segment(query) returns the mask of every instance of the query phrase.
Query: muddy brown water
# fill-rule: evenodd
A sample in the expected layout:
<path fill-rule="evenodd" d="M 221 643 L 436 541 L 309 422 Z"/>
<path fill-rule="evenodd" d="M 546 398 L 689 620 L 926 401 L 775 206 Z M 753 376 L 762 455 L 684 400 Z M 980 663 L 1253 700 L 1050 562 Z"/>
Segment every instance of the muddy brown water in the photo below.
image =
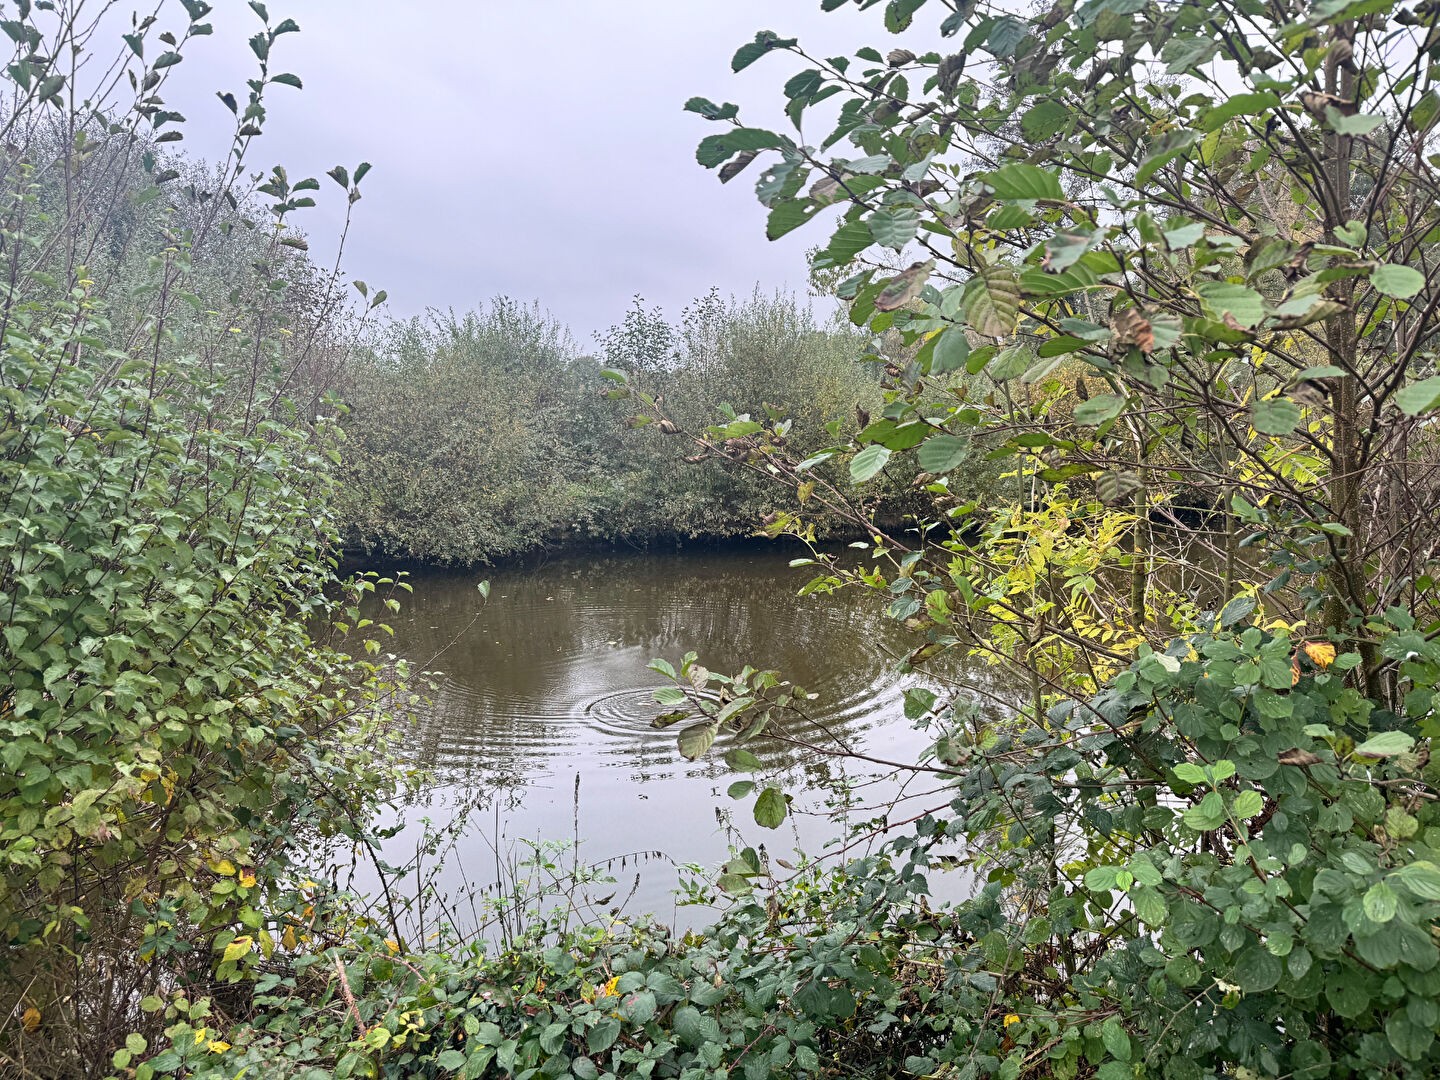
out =
<path fill-rule="evenodd" d="M 892 812 L 896 819 L 943 801 L 931 777 L 893 777 L 878 765 L 838 761 L 763 738 L 749 745 L 796 800 L 783 827 L 770 831 L 754 824 L 750 800 L 732 801 L 725 792 L 737 776 L 723 764 L 724 737 L 702 761 L 686 762 L 677 752 L 674 729 L 657 730 L 655 693 L 666 681 L 646 666 L 657 656 L 676 662 L 690 649 L 712 670 L 735 674 L 745 663 L 777 671 L 815 694 L 815 715 L 846 743 L 877 759 L 914 762 L 931 740 L 903 715 L 905 678 L 895 673 L 894 658 L 913 646 L 872 594 L 799 597 L 812 572 L 788 565 L 796 549 L 767 546 L 677 553 L 588 554 L 481 572 L 421 572 L 408 577 L 414 589 L 398 616 L 389 616 L 395 653 L 438 672 L 434 693 L 405 734 L 406 751 L 433 770 L 437 783 L 399 809 L 400 832 L 384 847 L 387 860 L 398 865 L 414 859 L 428 828 L 443 830 L 464 806 L 467 822 L 422 860 L 459 922 L 483 922 L 483 904 L 533 840 L 577 841 L 580 862 L 603 865 L 616 879 L 613 904 L 690 926 L 700 919 L 677 907 L 676 889 L 686 863 L 713 870 L 736 848 L 762 844 L 769 857 L 823 856 L 847 825 L 872 819 L 896 796 L 909 796 Z M 837 781 L 853 784 L 852 808 L 838 819 L 831 810 Z M 491 583 L 488 601 L 475 587 L 482 578 Z M 557 873 L 575 857 L 565 853 Z"/>

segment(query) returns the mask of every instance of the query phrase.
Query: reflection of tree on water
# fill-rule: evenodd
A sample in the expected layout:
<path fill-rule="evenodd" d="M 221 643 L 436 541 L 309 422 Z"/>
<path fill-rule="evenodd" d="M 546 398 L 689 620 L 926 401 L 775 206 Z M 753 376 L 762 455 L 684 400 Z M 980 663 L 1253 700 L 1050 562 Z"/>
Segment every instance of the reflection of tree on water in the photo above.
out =
<path fill-rule="evenodd" d="M 806 578 L 772 555 L 699 554 L 573 560 L 494 575 L 490 602 L 482 607 L 470 577 L 443 575 L 420 579 L 410 604 L 395 621 L 398 649 L 420 664 L 443 649 L 434 666 L 445 672 L 411 739 L 415 755 L 458 782 L 484 784 L 548 770 L 546 755 L 568 748 L 601 754 L 642 780 L 675 773 L 679 764 L 671 735 L 649 727 L 657 710 L 649 694 L 660 682 L 645 666 L 650 658 L 698 648 L 705 663 L 719 670 L 735 670 L 749 662 L 771 666 L 818 695 L 817 716 L 853 739 L 891 705 L 882 700 L 893 685 L 886 656 L 876 652 L 874 641 L 898 636 L 865 596 L 823 603 L 794 595 Z"/>
<path fill-rule="evenodd" d="M 493 571 L 488 604 L 475 589 L 476 575 L 428 574 L 415 580 L 416 593 L 392 623 L 396 650 L 420 666 L 442 671 L 428 706 L 418 710 L 408 743 L 415 760 L 435 768 L 440 782 L 401 810 L 405 831 L 394 839 L 396 859 L 408 858 L 424 815 L 442 819 L 478 798 L 488 841 L 466 832 L 441 873 L 450 888 L 494 884 L 488 845 L 571 837 L 570 788 L 576 775 L 585 779 L 579 831 L 585 860 L 600 860 L 644 847 L 707 863 L 725 859 L 728 847 L 764 842 L 775 857 L 790 859 L 797 849 L 817 856 L 871 843 L 888 825 L 948 800 L 946 776 L 885 764 L 914 765 L 942 732 L 937 717 L 922 731 L 904 716 L 902 690 L 916 683 L 971 703 L 988 719 L 998 719 L 1015 695 L 997 670 L 955 658 L 917 676 L 900 676 L 896 664 L 914 646 L 900 626 L 885 618 L 873 594 L 853 590 L 823 597 L 798 597 L 808 572 L 789 568 L 784 555 L 749 551 L 569 559 L 538 568 Z M 775 669 L 817 697 L 782 715 L 775 730 L 745 744 L 761 761 L 764 779 L 798 795 L 783 828 L 771 834 L 753 825 L 750 800 L 732 801 L 724 794 L 737 777 L 722 760 L 735 735 L 723 732 L 709 756 L 687 764 L 676 750 L 676 728 L 656 729 L 654 691 L 667 681 L 646 667 L 658 655 L 674 660 L 693 648 L 711 669 L 732 674 L 748 663 Z M 650 910 L 666 910 L 676 883 L 672 864 L 660 859 L 648 873 L 639 903 Z M 868 762 L 835 755 L 853 748 L 873 757 Z"/>

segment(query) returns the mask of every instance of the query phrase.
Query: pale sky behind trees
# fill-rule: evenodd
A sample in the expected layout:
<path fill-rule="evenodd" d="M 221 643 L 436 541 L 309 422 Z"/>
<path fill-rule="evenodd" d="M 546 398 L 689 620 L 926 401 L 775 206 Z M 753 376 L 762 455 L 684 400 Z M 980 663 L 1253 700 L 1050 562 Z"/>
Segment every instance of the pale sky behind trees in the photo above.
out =
<path fill-rule="evenodd" d="M 252 148 L 251 165 L 285 164 L 292 178 L 321 176 L 325 199 L 308 220 L 318 260 L 330 259 L 342 198 L 323 172 L 335 164 L 373 163 L 345 256 L 348 273 L 390 293 L 391 314 L 409 316 L 431 306 L 468 308 L 498 294 L 540 302 L 570 326 L 581 346 L 621 318 L 636 292 L 674 318 L 686 302 L 716 284 L 723 292 L 748 293 L 753 286 L 805 290 L 804 251 L 829 235 L 819 223 L 770 244 L 749 171 L 724 187 L 694 161 L 694 144 L 717 127 L 681 109 L 690 95 L 736 101 L 749 124 L 787 129 L 780 87 L 799 65 L 789 54 L 767 57 L 737 76 L 729 68 L 733 51 L 762 28 L 795 37 L 814 55 L 851 54 L 858 46 L 895 47 L 875 12 L 821 13 L 818 0 L 378 0 L 269 0 L 272 20 L 293 16 L 303 32 L 279 39 L 271 71 L 293 71 L 305 81 L 303 92 L 274 87 L 266 133 Z M 240 0 L 215 0 L 214 37 L 191 48 L 170 99 L 185 106 L 188 152 L 216 160 L 225 154 L 231 117 L 213 95 L 221 87 L 241 93 L 253 67 L 245 40 L 260 24 Z M 916 30 L 933 42 L 935 28 L 922 20 Z"/>

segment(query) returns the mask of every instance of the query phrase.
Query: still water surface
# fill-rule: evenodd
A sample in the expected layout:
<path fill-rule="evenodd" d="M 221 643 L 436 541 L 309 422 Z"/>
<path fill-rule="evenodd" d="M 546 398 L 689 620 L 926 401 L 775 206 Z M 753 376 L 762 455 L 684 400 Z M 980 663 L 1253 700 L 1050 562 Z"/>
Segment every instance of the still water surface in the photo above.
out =
<path fill-rule="evenodd" d="M 688 924 L 697 920 L 676 910 L 677 863 L 721 864 L 732 848 L 763 843 L 771 856 L 818 855 L 841 828 L 825 814 L 817 780 L 847 776 L 856 781 L 854 820 L 873 817 L 867 809 L 902 790 L 876 766 L 839 763 L 773 742 L 749 746 L 799 794 L 787 823 L 773 832 L 754 825 L 750 801 L 732 802 L 724 792 L 736 776 L 723 765 L 724 738 L 705 760 L 685 762 L 675 748 L 675 729 L 656 730 L 654 691 L 666 682 L 646 666 L 656 656 L 674 661 L 692 648 L 710 669 L 733 674 L 747 663 L 774 670 L 816 694 L 815 714 L 851 745 L 876 758 L 913 762 L 929 740 L 903 717 L 901 678 L 893 673 L 893 659 L 907 648 L 900 629 L 881 616 L 876 598 L 857 593 L 803 598 L 795 595 L 811 574 L 787 565 L 794 549 L 767 546 L 715 551 L 584 555 L 483 573 L 424 573 L 410 577 L 414 592 L 393 624 L 396 653 L 439 672 L 433 697 L 407 741 L 441 781 L 424 799 L 402 809 L 405 828 L 385 850 L 395 863 L 413 853 L 425 819 L 444 824 L 464 805 L 478 803 L 466 830 L 440 860 L 442 885 L 451 891 L 494 886 L 498 852 L 516 852 L 526 839 L 568 840 L 578 832 L 580 860 L 611 865 L 627 910 Z M 935 785 L 912 779 L 904 790 L 916 797 Z M 492 583 L 488 602 L 475 588 L 482 575 Z M 914 810 L 945 801 L 932 794 Z"/>

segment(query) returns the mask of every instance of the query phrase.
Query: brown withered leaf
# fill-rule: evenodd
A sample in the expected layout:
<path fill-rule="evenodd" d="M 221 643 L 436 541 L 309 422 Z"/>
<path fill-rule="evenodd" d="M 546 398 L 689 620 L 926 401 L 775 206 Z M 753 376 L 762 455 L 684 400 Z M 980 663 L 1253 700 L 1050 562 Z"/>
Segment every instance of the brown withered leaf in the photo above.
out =
<path fill-rule="evenodd" d="M 830 201 L 840 189 L 840 180 L 832 175 L 826 174 L 814 182 L 807 193 L 810 198 L 823 203 Z"/>
<path fill-rule="evenodd" d="M 1310 751 L 1298 748 L 1279 753 L 1276 760 L 1279 764 L 1295 766 L 1306 767 L 1320 763 L 1322 759 Z"/>
<path fill-rule="evenodd" d="M 1151 322 L 1136 307 L 1128 307 L 1119 310 L 1112 316 L 1111 325 L 1115 343 L 1122 346 L 1134 346 L 1147 355 L 1154 353 L 1155 337 Z"/>
<path fill-rule="evenodd" d="M 748 150 L 739 154 L 719 171 L 719 178 L 722 183 L 727 183 L 746 168 L 756 158 L 758 151 Z"/>
<path fill-rule="evenodd" d="M 932 261 L 916 262 L 886 283 L 874 301 L 876 311 L 887 312 L 896 310 L 917 297 L 934 267 L 934 262 Z"/>

